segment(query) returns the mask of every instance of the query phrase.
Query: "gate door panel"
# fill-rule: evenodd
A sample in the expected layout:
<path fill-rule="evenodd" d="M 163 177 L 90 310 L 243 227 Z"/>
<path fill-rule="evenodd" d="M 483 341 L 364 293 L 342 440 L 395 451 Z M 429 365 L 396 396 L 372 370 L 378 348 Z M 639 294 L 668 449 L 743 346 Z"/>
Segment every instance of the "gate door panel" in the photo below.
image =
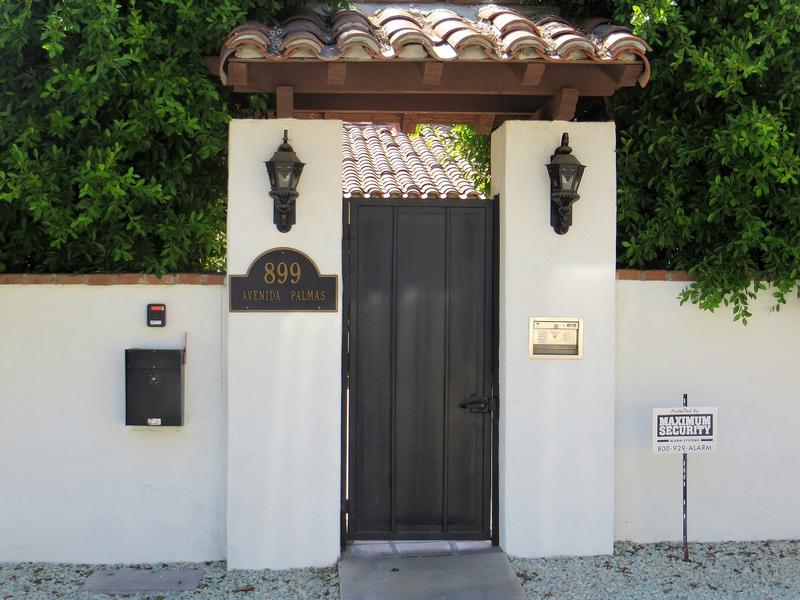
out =
<path fill-rule="evenodd" d="M 486 201 L 450 202 L 438 200 L 435 204 L 422 201 L 352 201 L 350 206 L 351 232 L 350 252 L 349 485 L 349 538 L 357 539 L 490 539 L 490 520 L 492 437 L 492 333 L 493 233 L 491 204 Z"/>

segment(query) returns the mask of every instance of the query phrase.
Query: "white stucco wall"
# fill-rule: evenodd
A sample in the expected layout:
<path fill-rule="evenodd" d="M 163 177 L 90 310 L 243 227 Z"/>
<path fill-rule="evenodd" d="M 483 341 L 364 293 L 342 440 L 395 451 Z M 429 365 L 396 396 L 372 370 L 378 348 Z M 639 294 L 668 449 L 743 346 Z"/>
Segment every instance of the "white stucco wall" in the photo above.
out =
<path fill-rule="evenodd" d="M 281 568 L 332 565 L 337 559 L 339 550 L 341 397 L 341 310 L 334 313 L 227 313 L 227 393 L 229 410 L 228 481 L 228 568 Z M 254 258 L 272 247 L 293 247 L 311 256 L 323 274 L 338 274 L 341 295 L 342 192 L 341 187 L 342 149 L 340 121 L 278 120 L 234 120 L 230 125 L 228 237 L 228 274 L 244 274 Z M 300 180 L 296 224 L 289 233 L 279 233 L 273 223 L 273 205 L 263 161 L 268 160 L 282 140 L 283 129 L 288 129 L 290 143 L 306 166 Z"/>
<path fill-rule="evenodd" d="M 101 287 L 78 285 L 1 285 L 0 296 L 0 561 L 44 561 L 96 563 L 211 560 L 225 557 L 225 416 L 221 377 L 221 286 L 188 286 L 120 285 Z M 189 333 L 185 386 L 185 426 L 178 428 L 125 427 L 125 348 L 183 348 L 184 332 Z M 169 322 L 165 328 L 148 328 L 144 323 L 147 303 L 166 302 Z"/>
<path fill-rule="evenodd" d="M 613 549 L 614 481 L 615 192 L 615 135 L 613 123 L 531 122 L 506 122 L 492 137 L 492 165 L 493 193 L 500 195 L 500 540 L 501 546 L 510 554 L 524 557 L 610 553 Z M 566 235 L 557 235 L 550 226 L 549 180 L 545 166 L 566 130 L 575 155 L 586 167 L 578 202 L 574 205 L 573 225 Z M 583 360 L 532 360 L 528 358 L 528 319 L 532 316 L 582 317 L 585 323 Z"/>
<path fill-rule="evenodd" d="M 691 305 L 680 306 L 676 298 L 685 284 L 674 282 L 618 281 L 617 286 L 617 365 L 616 538 L 644 542 L 681 539 L 681 456 L 655 456 L 651 449 L 651 408 L 680 405 L 683 392 L 692 406 L 719 406 L 719 451 L 714 454 L 689 456 L 688 484 L 689 536 L 692 541 L 741 540 L 800 538 L 800 478 L 796 476 L 800 452 L 800 399 L 796 377 L 799 362 L 800 302 L 793 298 L 779 313 L 770 314 L 771 301 L 767 293 L 752 305 L 753 316 L 746 327 L 732 320 L 730 309 L 722 308 L 712 315 Z"/>

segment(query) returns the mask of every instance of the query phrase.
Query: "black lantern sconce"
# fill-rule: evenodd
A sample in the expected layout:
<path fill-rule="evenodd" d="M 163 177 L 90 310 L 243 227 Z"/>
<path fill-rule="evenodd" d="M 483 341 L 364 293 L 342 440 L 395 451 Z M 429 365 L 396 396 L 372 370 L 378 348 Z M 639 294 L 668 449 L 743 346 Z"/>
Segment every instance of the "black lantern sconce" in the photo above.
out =
<path fill-rule="evenodd" d="M 564 132 L 562 136 L 561 145 L 551 157 L 550 162 L 547 166 L 550 179 L 551 217 L 551 225 L 557 234 L 564 235 L 572 224 L 572 205 L 580 198 L 577 192 L 585 167 L 571 154 L 572 150 L 570 146 L 568 133 Z"/>
<path fill-rule="evenodd" d="M 305 164 L 301 162 L 288 142 L 288 131 L 284 130 L 283 142 L 269 161 L 265 161 L 266 168 L 269 176 L 271 190 L 268 194 L 274 199 L 274 222 L 280 232 L 288 232 L 296 222 L 296 200 L 298 196 L 296 189 Z"/>

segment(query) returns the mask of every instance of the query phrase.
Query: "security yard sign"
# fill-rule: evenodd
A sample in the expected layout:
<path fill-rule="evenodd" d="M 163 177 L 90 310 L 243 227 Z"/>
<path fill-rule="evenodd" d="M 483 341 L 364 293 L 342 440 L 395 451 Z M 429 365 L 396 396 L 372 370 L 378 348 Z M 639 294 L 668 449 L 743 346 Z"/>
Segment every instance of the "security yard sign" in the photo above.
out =
<path fill-rule="evenodd" d="M 653 417 L 653 452 L 657 454 L 684 453 L 703 453 L 716 452 L 717 448 L 718 430 L 717 407 L 677 407 L 673 408 L 654 408 L 652 413 Z"/>

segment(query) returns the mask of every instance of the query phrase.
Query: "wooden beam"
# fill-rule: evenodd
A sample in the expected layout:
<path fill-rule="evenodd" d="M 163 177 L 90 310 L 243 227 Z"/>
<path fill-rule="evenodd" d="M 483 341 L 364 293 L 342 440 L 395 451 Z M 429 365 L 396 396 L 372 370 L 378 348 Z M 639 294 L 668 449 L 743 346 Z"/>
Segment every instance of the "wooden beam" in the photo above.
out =
<path fill-rule="evenodd" d="M 230 62 L 227 69 L 228 81 L 228 85 L 236 87 L 244 87 L 248 86 L 248 63 L 240 63 Z"/>
<path fill-rule="evenodd" d="M 330 85 L 344 85 L 346 80 L 347 67 L 347 63 L 328 63 L 327 74 L 327 83 Z"/>
<path fill-rule="evenodd" d="M 293 118 L 294 114 L 294 97 L 293 88 L 290 86 L 278 86 L 276 89 L 276 106 L 277 118 Z"/>
<path fill-rule="evenodd" d="M 423 85 L 435 86 L 440 85 L 445 64 L 437 62 L 425 62 L 423 65 L 423 76 L 422 81 Z"/>
<path fill-rule="evenodd" d="M 476 127 L 477 132 L 483 134 L 491 134 L 494 125 L 495 119 L 495 113 L 484 113 L 479 116 L 479 121 Z"/>
<path fill-rule="evenodd" d="M 537 117 L 546 120 L 569 120 L 574 119 L 577 102 L 580 94 L 578 90 L 573 88 L 563 88 L 546 102 L 537 113 Z"/>
<path fill-rule="evenodd" d="M 310 94 L 298 93 L 295 89 L 294 104 L 295 110 L 325 112 L 386 112 L 409 113 L 437 112 L 450 113 L 462 112 L 466 113 L 521 114 L 535 113 L 546 99 L 538 96 L 514 96 L 483 94 L 464 94 L 460 95 L 420 93 L 414 94 Z"/>
<path fill-rule="evenodd" d="M 545 70 L 546 66 L 543 62 L 529 62 L 525 64 L 512 65 L 512 67 L 515 72 L 524 86 L 538 86 L 540 83 Z"/>
<path fill-rule="evenodd" d="M 577 88 L 582 96 L 612 96 L 619 87 L 615 82 L 623 66 L 592 63 L 564 64 L 545 64 L 546 73 L 537 84 L 523 85 L 524 72 L 519 74 L 504 64 L 491 61 L 462 63 L 455 61 L 449 63 L 442 69 L 439 81 L 435 86 L 421 84 L 424 78 L 424 63 L 407 61 L 360 61 L 347 63 L 346 85 L 328 84 L 328 63 L 310 61 L 306 62 L 284 61 L 271 63 L 249 60 L 247 85 L 234 85 L 235 91 L 246 92 L 274 93 L 277 86 L 291 86 L 296 94 L 311 93 L 336 95 L 373 94 L 472 94 L 553 96 L 562 88 Z M 228 61 L 229 70 L 239 60 Z M 435 67 L 431 66 L 430 76 L 432 81 Z M 527 81 L 532 81 L 532 74 Z"/>
<path fill-rule="evenodd" d="M 376 111 L 358 112 L 354 111 L 326 112 L 295 110 L 295 118 L 302 119 L 330 119 L 354 122 L 369 122 L 395 125 L 407 133 L 414 132 L 417 123 L 425 123 L 437 125 L 469 124 L 475 126 L 476 130 L 481 127 L 481 121 L 487 118 L 484 113 L 442 112 L 401 113 Z M 495 124 L 500 125 L 507 120 L 523 120 L 530 115 L 524 114 L 510 114 L 495 115 Z M 402 128 L 405 119 L 405 129 Z"/>

